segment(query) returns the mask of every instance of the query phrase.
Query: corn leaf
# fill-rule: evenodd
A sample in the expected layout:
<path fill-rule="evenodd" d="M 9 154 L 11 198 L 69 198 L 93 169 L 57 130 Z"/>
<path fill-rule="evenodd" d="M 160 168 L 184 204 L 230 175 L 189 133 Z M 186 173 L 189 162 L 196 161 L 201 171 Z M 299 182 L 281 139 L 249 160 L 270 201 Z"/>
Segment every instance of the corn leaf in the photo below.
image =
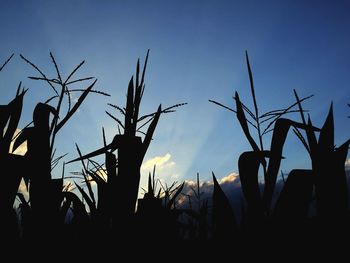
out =
<path fill-rule="evenodd" d="M 134 112 L 134 91 L 133 76 L 132 76 L 129 83 L 128 88 L 127 95 L 126 112 L 125 117 L 125 121 L 124 128 L 125 126 L 124 133 L 127 135 L 134 135 L 134 133 L 132 130 L 132 119 Z"/>
<path fill-rule="evenodd" d="M 14 52 L 3 64 L 0 68 L 0 70 L 1 72 L 3 68 L 7 65 L 14 55 Z"/>
<path fill-rule="evenodd" d="M 7 152 L 9 152 L 10 144 L 15 133 L 19 122 L 22 111 L 23 102 L 23 98 L 26 92 L 27 91 L 23 91 L 22 93 L 15 97 L 15 99 L 10 102 L 8 106 L 9 107 L 9 111 L 10 117 L 6 131 L 3 137 L 3 147 L 6 147 Z"/>
<path fill-rule="evenodd" d="M 214 183 L 213 200 L 213 216 L 214 236 L 218 239 L 227 241 L 228 238 L 232 238 L 237 233 L 238 229 L 235 215 L 228 200 L 228 199 L 222 190 L 213 172 L 212 174 Z"/>
<path fill-rule="evenodd" d="M 154 132 L 156 127 L 159 120 L 160 115 L 162 110 L 161 109 L 161 105 L 159 105 L 157 112 L 153 120 L 149 126 L 145 137 L 143 143 L 143 150 L 142 157 L 144 157 L 152 139 L 153 135 Z"/>
<path fill-rule="evenodd" d="M 307 218 L 312 197 L 313 185 L 314 183 L 312 170 L 292 170 L 289 174 L 284 187 L 279 197 L 275 206 L 274 213 L 274 217 L 280 220 L 286 220 L 294 223 L 299 222 L 296 220 L 303 220 Z"/>
<path fill-rule="evenodd" d="M 248 205 L 248 212 L 250 217 L 258 219 L 263 217 L 263 205 L 259 187 L 258 174 L 259 168 L 262 163 L 265 157 L 269 156 L 269 152 L 266 151 L 262 152 L 251 151 L 249 152 L 245 152 L 241 154 L 238 161 L 239 173 L 243 193 Z"/>
<path fill-rule="evenodd" d="M 86 201 L 90 209 L 90 212 L 94 213 L 96 209 L 96 207 L 94 203 L 86 192 L 76 183 L 75 184 L 76 186 L 79 191 L 82 195 L 83 197 Z"/>
<path fill-rule="evenodd" d="M 250 133 L 246 118 L 243 110 L 241 101 L 240 101 L 238 93 L 236 91 L 235 95 L 236 105 L 237 118 L 247 139 L 254 151 L 261 151 L 252 137 Z"/>
<path fill-rule="evenodd" d="M 87 179 L 86 173 L 88 170 L 83 160 L 81 160 L 84 170 L 82 172 L 83 175 L 89 192 L 89 194 L 94 205 L 96 204 L 96 203 L 93 192 L 91 186 L 90 182 Z M 76 143 L 76 148 L 80 157 L 81 159 L 82 157 L 82 155 L 80 150 L 77 144 Z"/>

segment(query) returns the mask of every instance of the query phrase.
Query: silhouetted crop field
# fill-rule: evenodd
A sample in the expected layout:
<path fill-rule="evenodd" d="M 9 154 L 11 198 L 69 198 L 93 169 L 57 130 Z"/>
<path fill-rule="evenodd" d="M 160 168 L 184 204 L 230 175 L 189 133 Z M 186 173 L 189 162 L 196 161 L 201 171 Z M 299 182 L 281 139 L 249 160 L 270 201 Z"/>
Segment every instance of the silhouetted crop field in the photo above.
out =
<path fill-rule="evenodd" d="M 97 80 L 91 77 L 75 78 L 76 72 L 83 66 L 84 61 L 77 65 L 67 77 L 62 75 L 54 57 L 50 52 L 50 58 L 56 73 L 55 77 L 49 76 L 29 59 L 20 55 L 24 63 L 31 67 L 36 76 L 28 77 L 34 81 L 44 81 L 52 91 L 53 96 L 37 104 L 33 110 L 33 120 L 25 127 L 18 127 L 27 90 L 19 86 L 13 100 L 0 106 L 0 157 L 1 177 L 0 194 L 1 238 L 4 242 L 26 246 L 36 246 L 33 242 L 57 244 L 88 249 L 102 246 L 109 249 L 120 242 L 141 246 L 164 247 L 166 243 L 171 247 L 200 244 L 209 248 L 219 244 L 234 244 L 248 251 L 260 246 L 267 250 L 295 239 L 300 243 L 311 244 L 321 243 L 326 237 L 338 241 L 349 236 L 349 215 L 347 177 L 345 166 L 350 139 L 339 145 L 335 145 L 333 105 L 326 105 L 329 110 L 322 127 L 314 127 L 311 116 L 312 112 L 304 110 L 303 103 L 313 96 L 302 97 L 294 90 L 295 102 L 281 109 L 261 112 L 256 98 L 252 71 L 247 52 L 246 57 L 253 108 L 249 109 L 236 92 L 233 98 L 235 109 L 214 100 L 209 101 L 233 113 L 241 126 L 242 134 L 252 149 L 237 156 L 242 195 L 240 212 L 232 206 L 213 173 L 212 196 L 203 196 L 199 175 L 189 194 L 184 193 L 185 182 L 164 185 L 158 180 L 156 168 L 149 174 L 148 185 L 142 198 L 138 198 L 140 179 L 140 169 L 147 151 L 151 147 L 153 135 L 157 132 L 157 125 L 160 120 L 166 122 L 166 115 L 177 110 L 186 110 L 186 103 L 178 102 L 171 106 L 160 105 L 154 112 L 142 113 L 140 107 L 145 89 L 145 77 L 149 53 L 148 51 L 143 66 L 137 61 L 135 74 L 131 78 L 128 86 L 125 105 L 106 104 L 107 113 L 116 123 L 118 128 L 112 140 L 108 142 L 102 126 L 102 135 L 96 135 L 96 141 L 101 141 L 101 146 L 86 153 L 76 145 L 76 159 L 63 162 L 65 156 L 56 156 L 56 137 L 83 103 L 87 96 L 110 96 L 105 92 L 93 89 Z M 294 169 L 284 175 L 282 181 L 278 181 L 285 142 L 291 133 L 295 133 L 308 155 L 311 169 Z M 67 163 L 81 163 L 81 171 L 71 173 L 72 177 L 84 179 L 73 183 L 66 183 Z M 52 171 L 57 165 L 62 166 L 62 178 L 52 178 Z M 0 68 L 0 78 L 6 77 L 6 64 L 11 63 L 12 54 Z M 18 155 L 14 153 L 24 143 L 28 144 L 25 155 Z M 18 192 L 20 182 L 24 182 L 28 195 Z M 300 117 L 296 120 L 288 118 L 291 113 L 297 113 Z M 98 156 L 104 156 L 103 164 L 93 159 Z M 265 137 L 267 133 L 273 134 L 269 143 Z M 78 99 L 72 100 L 72 94 L 79 94 Z M 282 185 L 281 189 L 275 190 L 278 183 Z M 315 212 L 310 214 L 311 206 Z"/>

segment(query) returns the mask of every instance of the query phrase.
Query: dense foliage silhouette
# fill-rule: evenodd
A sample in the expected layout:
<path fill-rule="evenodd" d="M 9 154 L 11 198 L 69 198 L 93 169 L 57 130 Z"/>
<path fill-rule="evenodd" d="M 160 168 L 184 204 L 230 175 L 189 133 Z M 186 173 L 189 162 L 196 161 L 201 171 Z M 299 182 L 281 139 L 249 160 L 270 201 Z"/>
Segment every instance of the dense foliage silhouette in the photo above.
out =
<path fill-rule="evenodd" d="M 142 115 L 139 110 L 145 87 L 145 75 L 148 58 L 148 51 L 142 71 L 138 59 L 135 76 L 131 77 L 128 87 L 125 107 L 109 104 L 123 119 L 105 111 L 118 125 L 118 131 L 111 142 L 107 142 L 103 131 L 103 146 L 84 155 L 76 144 L 78 157 L 62 165 L 62 178 L 52 178 L 52 170 L 65 156 L 55 156 L 55 137 L 82 104 L 89 94 L 110 95 L 93 89 L 97 80 L 91 77 L 71 80 L 85 61 L 81 62 L 64 80 L 53 54 L 49 53 L 58 76 L 50 78 L 32 62 L 21 55 L 22 59 L 40 75 L 28 78 L 38 81 L 45 81 L 55 94 L 45 102 L 39 102 L 34 109 L 32 122 L 18 132 L 23 102 L 27 91 L 20 84 L 13 100 L 0 107 L 0 164 L 2 176 L 0 191 L 1 239 L 6 242 L 33 245 L 33 241 L 71 244 L 94 243 L 94 240 L 104 240 L 104 246 L 111 247 L 121 241 L 132 245 L 139 240 L 147 241 L 145 246 L 157 243 L 199 244 L 213 248 L 217 244 L 234 244 L 245 250 L 261 245 L 267 249 L 296 237 L 302 242 L 321 242 L 327 235 L 347 237 L 349 233 L 349 223 L 348 192 L 345 165 L 350 139 L 339 146 L 335 146 L 333 111 L 332 104 L 322 128 L 313 127 L 310 115 L 306 119 L 302 103 L 311 97 L 300 98 L 295 90 L 295 103 L 283 109 L 260 113 L 256 97 L 253 76 L 247 53 L 246 60 L 254 108 L 250 110 L 240 99 L 237 91 L 234 97 L 236 110 L 213 100 L 211 102 L 235 113 L 244 134 L 252 149 L 241 154 L 238 159 L 239 174 L 243 195 L 241 217 L 237 217 L 234 210 L 213 173 L 213 195 L 211 200 L 202 200 L 199 177 L 192 195 L 186 197 L 196 199 L 197 207 L 192 207 L 182 193 L 185 183 L 179 184 L 175 183 L 169 187 L 158 184 L 156 177 L 156 166 L 149 176 L 148 187 L 142 198 L 138 199 L 141 164 L 150 145 L 161 115 L 172 112 L 187 103 L 177 104 L 164 108 L 160 105 L 153 113 Z M 282 158 L 283 148 L 290 130 L 297 136 L 309 155 L 312 169 L 306 170 L 295 168 L 289 174 L 280 193 L 276 193 L 276 185 Z M 66 165 L 73 162 L 81 162 L 83 169 L 73 175 L 84 178 L 84 184 L 64 184 Z M 13 153 L 23 142 L 27 142 L 27 152 L 22 156 Z M 22 179 L 29 193 L 27 198 L 17 190 Z M 291 112 L 300 113 L 300 121 L 295 121 L 284 117 Z M 272 131 L 270 146 L 264 145 L 264 135 Z M 72 105 L 72 92 L 81 92 L 80 98 Z M 71 84 L 83 84 L 92 81 L 86 88 L 71 88 Z M 99 155 L 104 155 L 106 161 L 101 164 L 92 159 Z M 12 56 L 0 67 L 0 72 L 11 61 Z M 311 206 L 315 206 L 315 214 L 310 213 Z M 252 135 L 251 128 L 256 129 L 257 135 Z M 96 183 L 97 191 L 93 189 L 92 181 Z M 263 174 L 263 185 L 258 172 Z"/>

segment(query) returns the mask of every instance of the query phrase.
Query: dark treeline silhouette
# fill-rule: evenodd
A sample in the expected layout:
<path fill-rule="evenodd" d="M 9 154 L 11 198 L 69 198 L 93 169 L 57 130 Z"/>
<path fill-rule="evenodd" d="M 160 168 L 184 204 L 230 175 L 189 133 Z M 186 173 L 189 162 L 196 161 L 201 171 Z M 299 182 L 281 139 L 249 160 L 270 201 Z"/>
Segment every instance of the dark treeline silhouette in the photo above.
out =
<path fill-rule="evenodd" d="M 144 246 L 174 244 L 181 246 L 185 244 L 200 245 L 210 248 L 227 245 L 237 245 L 242 251 L 261 246 L 267 251 L 297 238 L 298 242 L 313 244 L 324 241 L 329 235 L 336 239 L 349 236 L 349 221 L 348 192 L 345 165 L 350 139 L 339 146 L 335 146 L 333 111 L 332 104 L 322 127 L 318 128 L 313 125 L 310 116 L 306 117 L 302 103 L 311 97 L 300 98 L 294 89 L 295 103 L 285 108 L 264 113 L 259 112 L 248 54 L 246 59 L 253 103 L 252 111 L 241 101 L 237 91 L 234 97 L 236 110 L 213 100 L 211 102 L 234 112 L 252 150 L 242 153 L 238 160 L 239 174 L 243 196 L 239 219 L 213 173 L 213 194 L 211 200 L 202 199 L 199 178 L 191 196 L 187 196 L 190 202 L 195 199 L 196 206 L 180 204 L 181 194 L 185 183 L 162 186 L 156 178 L 156 167 L 149 176 L 148 186 L 142 199 L 137 200 L 140 180 L 140 168 L 162 114 L 174 112 L 186 102 L 164 108 L 160 105 L 153 113 L 141 115 L 140 107 L 145 87 L 145 75 L 148 57 L 148 51 L 142 70 L 138 59 L 135 76 L 131 77 L 128 87 L 125 107 L 108 104 L 118 115 L 105 111 L 118 124 L 118 130 L 111 142 L 107 142 L 103 128 L 101 148 L 86 154 L 82 153 L 76 144 L 77 158 L 63 164 L 62 178 L 52 178 L 52 171 L 65 156 L 56 156 L 55 139 L 61 129 L 79 108 L 87 96 L 92 93 L 105 96 L 110 95 L 93 89 L 96 80 L 91 77 L 71 79 L 85 62 L 81 62 L 64 80 L 54 57 L 50 54 L 57 76 L 50 78 L 33 63 L 22 55 L 22 59 L 40 75 L 29 79 L 46 82 L 55 94 L 45 102 L 39 102 L 34 109 L 32 121 L 18 132 L 18 125 L 26 92 L 20 84 L 13 100 L 6 105 L 0 105 L 0 164 L 2 177 L 0 191 L 1 238 L 3 242 L 33 246 L 33 242 L 56 244 L 91 244 L 112 247 L 121 241 L 128 244 L 140 243 Z M 281 165 L 283 148 L 290 130 L 298 137 L 310 157 L 311 169 L 294 169 L 289 173 L 281 191 L 274 202 L 275 188 Z M 66 166 L 73 162 L 81 162 L 82 170 L 71 174 L 82 179 L 84 183 L 64 184 Z M 27 143 L 27 152 L 22 156 L 12 153 L 25 142 Z M 22 179 L 25 183 L 28 193 L 28 198 L 18 191 Z M 291 113 L 300 113 L 300 121 L 295 121 L 284 117 Z M 264 145 L 264 136 L 272 131 L 270 146 Z M 73 93 L 82 93 L 73 106 L 71 97 Z M 92 159 L 100 154 L 106 158 L 103 164 Z M 86 88 L 73 88 L 72 84 L 83 84 L 92 81 Z M 260 183 L 259 172 L 263 176 L 264 185 Z M 1 72 L 13 55 L 0 68 Z M 310 213 L 311 206 L 315 206 L 315 213 Z M 251 132 L 252 128 L 258 133 L 255 137 Z M 96 183 L 97 191 L 93 189 L 92 182 Z"/>

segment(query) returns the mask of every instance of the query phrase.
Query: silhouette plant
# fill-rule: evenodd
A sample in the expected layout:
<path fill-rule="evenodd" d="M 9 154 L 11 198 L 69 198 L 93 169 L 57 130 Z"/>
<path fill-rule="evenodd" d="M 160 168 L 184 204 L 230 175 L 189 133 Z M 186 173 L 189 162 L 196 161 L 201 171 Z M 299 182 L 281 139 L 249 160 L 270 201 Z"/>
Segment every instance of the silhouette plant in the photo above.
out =
<path fill-rule="evenodd" d="M 350 143 L 350 138 L 338 147 L 335 146 L 334 139 L 334 130 L 333 103 L 329 110 L 328 115 L 319 134 L 318 141 L 316 135 L 311 128 L 312 124 L 311 118 L 309 116 L 307 125 L 306 140 L 301 133 L 298 137 L 299 137 L 310 156 L 312 167 L 312 172 L 313 182 L 315 186 L 317 213 L 322 219 L 339 218 L 344 218 L 348 208 L 347 187 L 347 183 L 345 167 L 345 163 Z M 295 90 L 294 93 L 300 109 L 302 109 L 302 106 Z M 306 124 L 305 117 L 301 114 L 302 121 Z"/>
<path fill-rule="evenodd" d="M 313 188 L 316 194 L 317 214 L 323 219 L 338 221 L 344 220 L 348 208 L 346 175 L 345 170 L 345 162 L 350 141 L 349 139 L 339 147 L 335 148 L 334 143 L 334 130 L 332 105 L 322 130 L 313 126 L 310 117 L 306 123 L 302 102 L 313 96 L 308 96 L 300 100 L 295 90 L 296 102 L 286 108 L 279 110 L 275 110 L 259 115 L 251 69 L 247 52 L 246 58 L 254 107 L 254 112 L 242 103 L 237 92 L 235 93 L 236 111 L 218 102 L 211 100 L 210 101 L 235 113 L 245 135 L 253 150 L 240 155 L 238 164 L 243 193 L 247 203 L 247 214 L 246 219 L 252 227 L 261 225 L 271 213 L 271 203 L 281 162 L 283 148 L 289 131 L 291 127 L 310 155 L 312 166 L 312 170 L 305 170 L 295 169 L 290 172 L 278 199 L 273 212 L 273 218 L 278 222 L 289 223 L 284 226 L 300 226 L 305 223 L 309 212 L 309 207 L 313 197 Z M 263 144 L 263 136 L 271 131 L 273 132 L 269 151 L 265 150 Z M 258 179 L 259 166 L 262 166 L 264 175 L 264 191 L 261 195 Z M 281 117 L 289 113 L 300 113 L 302 122 L 297 122 Z M 256 143 L 249 129 L 249 124 L 256 129 L 259 143 Z M 261 124 L 269 122 L 263 131 Z M 319 132 L 318 140 L 315 132 Z M 251 119 L 246 118 L 246 112 Z M 269 159 L 267 164 L 265 158 Z M 306 137 L 302 133 L 306 133 Z M 297 109 L 292 109 L 297 106 Z"/>
<path fill-rule="evenodd" d="M 270 213 L 271 202 L 278 174 L 281 161 L 283 159 L 282 154 L 283 147 L 290 127 L 297 129 L 306 129 L 306 125 L 282 117 L 287 114 L 298 112 L 301 109 L 292 109 L 298 105 L 298 101 L 285 108 L 271 111 L 261 114 L 259 112 L 255 91 L 252 73 L 247 52 L 246 53 L 246 59 L 250 84 L 251 95 L 253 99 L 254 111 L 250 110 L 239 98 L 238 92 L 235 93 L 234 99 L 236 102 L 236 111 L 218 102 L 211 100 L 210 101 L 235 113 L 243 131 L 253 151 L 247 152 L 241 154 L 238 162 L 242 189 L 246 199 L 248 207 L 248 215 L 255 220 L 261 218 Z M 262 166 L 265 182 L 263 196 L 261 195 L 258 180 L 258 174 L 260 165 Z M 263 136 L 270 132 L 273 132 L 271 142 L 270 150 L 265 150 L 263 142 Z M 257 144 L 250 132 L 249 125 L 257 130 L 258 143 Z M 300 100 L 300 102 L 305 101 L 313 96 L 309 96 Z M 265 158 L 269 158 L 268 165 Z M 251 120 L 246 117 L 247 113 Z M 264 129 L 262 125 L 266 125 Z"/>
<path fill-rule="evenodd" d="M 185 211 L 182 209 L 178 209 L 176 205 L 177 199 L 181 193 L 184 187 L 185 182 L 177 186 L 177 182 L 173 182 L 168 188 L 167 184 L 163 185 L 159 180 L 155 180 L 155 167 L 154 165 L 153 174 L 149 173 L 148 182 L 148 187 L 144 194 L 143 198 L 138 199 L 138 207 L 136 217 L 137 215 L 139 230 L 142 233 L 141 236 L 146 236 L 150 239 L 156 239 L 160 236 L 163 236 L 163 241 L 169 241 L 180 238 L 180 233 L 179 216 Z M 160 186 L 157 191 L 158 181 Z"/>
<path fill-rule="evenodd" d="M 125 109 L 116 105 L 110 104 L 108 105 L 117 110 L 124 118 L 124 122 L 107 111 L 106 112 L 111 118 L 117 122 L 119 133 L 115 135 L 111 143 L 107 144 L 104 138 L 104 147 L 75 159 L 69 162 L 82 161 L 94 157 L 101 154 L 105 154 L 106 158 L 106 163 L 107 177 L 110 182 L 107 192 L 108 198 L 114 205 L 108 205 L 114 227 L 122 228 L 129 223 L 134 214 L 138 193 L 140 177 L 140 169 L 142 162 L 150 144 L 161 114 L 166 113 L 174 112 L 176 108 L 184 105 L 187 103 L 176 104 L 163 110 L 160 104 L 157 111 L 146 115 L 140 116 L 140 107 L 145 87 L 144 81 L 149 52 L 148 50 L 142 72 L 140 75 L 140 64 L 139 59 L 137 62 L 135 80 L 133 75 L 131 78 L 127 90 L 127 99 Z M 149 124 L 146 133 L 141 130 Z M 143 134 L 144 138 L 137 136 L 137 132 Z M 116 150 L 118 150 L 117 154 L 118 158 L 112 153 Z M 119 131 L 121 127 L 123 132 Z"/>
<path fill-rule="evenodd" d="M 61 222 L 58 221 L 62 199 L 63 178 L 53 179 L 51 173 L 52 170 L 65 155 L 54 158 L 55 152 L 54 148 L 56 135 L 79 108 L 87 96 L 91 92 L 109 96 L 108 94 L 101 92 L 92 89 L 96 82 L 96 80 L 85 89 L 76 89 L 70 88 L 72 84 L 93 79 L 93 77 L 71 80 L 74 75 L 84 63 L 84 61 L 74 68 L 65 80 L 62 79 L 59 68 L 53 55 L 50 52 L 50 56 L 55 68 L 57 76 L 54 78 L 48 78 L 40 68 L 20 54 L 20 56 L 23 60 L 34 68 L 40 75 L 40 77 L 28 77 L 31 79 L 45 81 L 56 94 L 43 103 L 38 103 L 35 108 L 33 114 L 33 121 L 19 132 L 12 147 L 14 152 L 23 142 L 27 141 L 27 151 L 23 158 L 27 161 L 26 171 L 22 175 L 29 191 L 30 203 L 32 218 L 26 221 L 31 221 L 33 233 L 28 234 L 33 236 L 39 233 L 45 236 L 50 235 L 52 231 L 58 228 Z M 82 92 L 76 103 L 72 107 L 71 98 L 71 92 Z M 67 112 L 62 116 L 62 105 L 66 97 L 68 104 Z M 57 100 L 55 108 L 48 103 Z M 50 123 L 50 119 L 51 113 L 53 117 Z"/>
<path fill-rule="evenodd" d="M 21 180 L 21 176 L 27 166 L 26 160 L 21 156 L 10 153 L 12 140 L 16 133 L 22 110 L 23 102 L 23 98 L 27 90 L 21 89 L 21 84 L 20 82 L 15 97 L 11 102 L 6 105 L 0 105 L 0 167 L 2 167 L 1 174 L 3 187 L 0 187 L 0 213 L 2 218 L 1 231 L 3 234 L 2 238 L 5 240 L 11 237 L 15 237 L 18 235 L 18 231 L 16 221 L 16 215 L 13 209 L 13 203 L 16 197 L 16 194 Z M 0 73 L 4 67 L 8 64 L 13 56 L 13 53 L 0 68 Z M 12 172 L 8 174 L 10 167 Z"/>
<path fill-rule="evenodd" d="M 46 82 L 55 94 L 43 103 L 38 103 L 33 112 L 33 121 L 18 132 L 18 126 L 21 115 L 25 90 L 20 83 L 15 96 L 8 104 L 0 105 L 0 164 L 2 177 L 0 191 L 1 236 L 6 242 L 9 238 L 19 241 L 22 237 L 29 245 L 36 244 L 33 240 L 50 243 L 55 240 L 66 245 L 89 244 L 96 248 L 94 241 L 107 241 L 101 243 L 113 246 L 111 239 L 141 237 L 152 245 L 161 239 L 166 245 L 170 241 L 179 239 L 224 241 L 228 239 L 237 241 L 241 238 L 249 243 L 248 249 L 255 243 L 277 235 L 279 241 L 285 241 L 294 234 L 299 237 L 321 237 L 325 233 L 350 234 L 347 220 L 349 215 L 347 182 L 345 166 L 350 140 L 336 146 L 332 104 L 321 129 L 314 127 L 310 116 L 306 119 L 302 103 L 312 96 L 300 98 L 294 89 L 295 102 L 287 107 L 261 114 L 258 107 L 250 64 L 247 52 L 246 57 L 253 107 L 252 111 L 241 101 L 237 91 L 234 98 L 237 108 L 233 109 L 215 101 L 210 101 L 235 113 L 242 130 L 252 149 L 241 154 L 238 160 L 239 176 L 244 197 L 242 223 L 238 225 L 235 213 L 213 173 L 212 218 L 209 212 L 208 200 L 203 200 L 198 173 L 197 178 L 197 188 L 191 188 L 197 203 L 197 207 L 192 206 L 191 195 L 186 195 L 190 207 L 180 206 L 178 201 L 186 183 L 165 185 L 155 178 L 155 166 L 148 178 L 148 186 L 143 198 L 137 199 L 140 179 L 140 167 L 151 142 L 161 114 L 173 112 L 186 102 L 162 109 L 161 105 L 151 114 L 141 115 L 140 107 L 145 87 L 145 74 L 148 58 L 148 51 L 141 74 L 139 59 L 136 66 L 136 75 L 131 78 L 127 91 L 126 107 L 108 104 L 124 118 L 105 112 L 117 123 L 118 132 L 109 144 L 102 127 L 103 147 L 83 156 L 77 144 L 78 158 L 69 162 L 80 161 L 82 165 L 81 171 L 70 172 L 72 176 L 65 176 L 66 163 L 63 163 L 61 178 L 53 178 L 52 171 L 66 155 L 55 156 L 55 140 L 58 133 L 79 108 L 89 93 L 107 94 L 93 89 L 97 81 L 90 77 L 72 80 L 75 74 L 84 63 L 82 62 L 63 80 L 54 56 L 50 54 L 57 76 L 49 78 L 33 63 L 21 55 L 22 59 L 36 70 L 40 75 L 29 79 Z M 294 169 L 289 172 L 287 179 L 283 179 L 282 189 L 276 194 L 277 179 L 283 157 L 284 144 L 291 128 L 310 156 L 311 169 Z M 29 200 L 23 193 L 17 193 L 22 178 L 29 190 Z M 27 151 L 24 156 L 15 155 L 15 151 L 23 142 L 27 142 Z M 293 113 L 299 113 L 301 121 L 294 121 L 284 116 Z M 93 80 L 85 89 L 74 88 L 72 84 L 78 84 Z M 264 145 L 265 135 L 272 131 L 270 147 Z M 82 92 L 74 106 L 71 96 L 73 92 Z M 101 164 L 92 159 L 102 153 L 106 160 Z M 18 201 L 18 219 L 13 207 L 16 196 Z M 64 185 L 64 179 L 73 178 L 77 182 Z M 0 73 L 11 60 L 12 54 L 0 68 Z M 259 183 L 259 170 L 263 172 L 264 184 Z M 315 202 L 315 217 L 310 212 L 310 205 Z M 250 233 L 263 239 L 251 239 Z M 252 126 L 256 131 L 256 137 L 250 132 Z M 184 222 L 182 214 L 192 219 Z M 93 187 L 96 182 L 97 194 Z M 277 202 L 272 202 L 275 194 Z"/>
<path fill-rule="evenodd" d="M 189 209 L 185 209 L 184 212 L 189 216 L 188 221 L 188 235 L 190 239 L 198 239 L 203 241 L 208 239 L 209 235 L 209 227 L 208 220 L 209 210 L 208 199 L 203 197 L 203 191 L 201 191 L 200 181 L 199 177 L 199 173 L 197 173 L 196 187 L 189 186 L 193 194 L 183 194 L 188 200 Z M 195 206 L 192 205 L 192 200 L 194 196 Z"/>

